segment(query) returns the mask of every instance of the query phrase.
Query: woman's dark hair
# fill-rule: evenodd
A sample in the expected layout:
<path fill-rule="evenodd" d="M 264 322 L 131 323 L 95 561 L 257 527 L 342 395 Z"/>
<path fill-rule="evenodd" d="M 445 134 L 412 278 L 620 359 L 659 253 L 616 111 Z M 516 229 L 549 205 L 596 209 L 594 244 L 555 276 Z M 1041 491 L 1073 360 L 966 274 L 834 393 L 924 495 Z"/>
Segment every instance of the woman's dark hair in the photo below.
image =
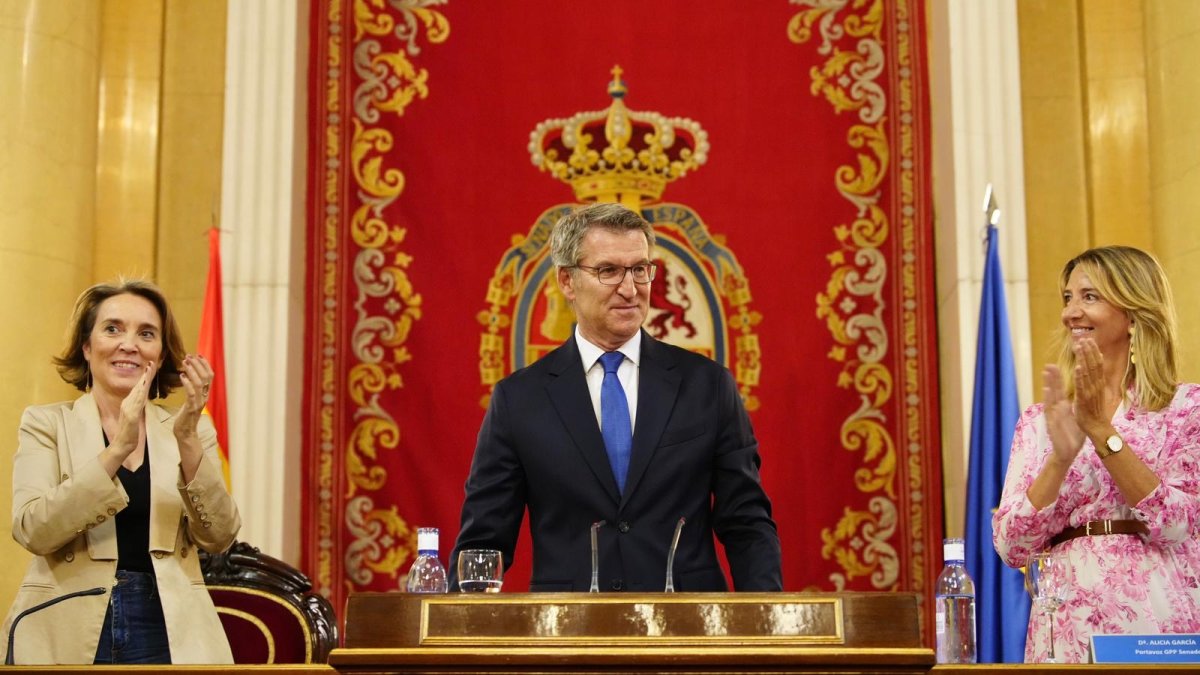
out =
<path fill-rule="evenodd" d="M 150 386 L 149 398 L 164 398 L 181 385 L 180 368 L 186 352 L 181 339 L 179 329 L 165 296 L 159 288 L 148 280 L 120 278 L 113 282 L 96 284 L 84 291 L 76 301 L 68 331 L 68 344 L 61 355 L 53 359 L 61 378 L 81 391 L 89 391 L 91 384 L 91 375 L 83 348 L 88 341 L 94 327 L 99 306 L 107 299 L 124 294 L 136 295 L 149 301 L 157 310 L 162 322 L 162 355 L 156 369 L 155 381 Z"/>

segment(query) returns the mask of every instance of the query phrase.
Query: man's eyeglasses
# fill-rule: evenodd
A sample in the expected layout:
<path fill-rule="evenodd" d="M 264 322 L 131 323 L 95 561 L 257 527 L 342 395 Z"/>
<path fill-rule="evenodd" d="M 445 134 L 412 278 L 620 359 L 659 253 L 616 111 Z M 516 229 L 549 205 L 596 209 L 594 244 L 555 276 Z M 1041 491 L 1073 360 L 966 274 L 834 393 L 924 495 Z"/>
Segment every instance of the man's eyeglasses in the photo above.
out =
<path fill-rule="evenodd" d="M 573 267 L 586 270 L 595 275 L 598 281 L 603 285 L 616 286 L 621 284 L 627 274 L 631 274 L 634 282 L 638 284 L 648 284 L 655 278 L 656 265 L 652 263 L 641 263 L 631 266 L 604 265 L 595 267 L 582 265 L 574 265 Z"/>

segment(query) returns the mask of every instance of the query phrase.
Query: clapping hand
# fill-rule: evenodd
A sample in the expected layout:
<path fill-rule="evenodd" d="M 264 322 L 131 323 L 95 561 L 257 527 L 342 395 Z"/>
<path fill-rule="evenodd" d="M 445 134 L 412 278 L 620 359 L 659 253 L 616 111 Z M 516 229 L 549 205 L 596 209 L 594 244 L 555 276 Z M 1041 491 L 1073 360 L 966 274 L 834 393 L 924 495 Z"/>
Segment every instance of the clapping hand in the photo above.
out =
<path fill-rule="evenodd" d="M 110 445 L 114 446 L 122 461 L 138 448 L 141 431 L 142 419 L 147 402 L 150 385 L 155 376 L 156 364 L 148 361 L 142 376 L 123 400 L 120 406 L 120 413 L 117 431 L 110 441 Z"/>
<path fill-rule="evenodd" d="M 1043 371 L 1043 391 L 1047 430 L 1052 443 L 1054 458 L 1065 464 L 1070 464 L 1074 459 L 1082 447 L 1085 436 L 1077 421 L 1070 402 L 1067 398 L 1062 373 L 1056 365 L 1047 365 Z"/>
<path fill-rule="evenodd" d="M 207 402 L 214 373 L 213 369 L 204 357 L 199 355 L 188 355 L 184 358 L 183 367 L 180 372 L 182 384 L 186 394 L 186 399 L 180 410 L 174 426 L 174 432 L 177 439 L 195 437 L 197 425 L 201 414 Z"/>
<path fill-rule="evenodd" d="M 1076 365 L 1074 369 L 1075 399 L 1075 418 L 1082 433 L 1091 430 L 1102 430 L 1110 421 L 1111 414 L 1106 414 L 1106 405 L 1103 355 L 1095 341 L 1089 337 L 1073 345 L 1076 358 Z M 1096 431 L 1096 435 L 1100 435 L 1101 431 Z"/>

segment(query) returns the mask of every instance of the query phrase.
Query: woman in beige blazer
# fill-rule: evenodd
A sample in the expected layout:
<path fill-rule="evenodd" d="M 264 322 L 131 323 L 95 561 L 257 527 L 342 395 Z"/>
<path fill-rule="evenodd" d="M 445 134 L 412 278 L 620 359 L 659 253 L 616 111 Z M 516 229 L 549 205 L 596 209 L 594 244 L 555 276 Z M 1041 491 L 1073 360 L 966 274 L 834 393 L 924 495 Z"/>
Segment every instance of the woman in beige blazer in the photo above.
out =
<path fill-rule="evenodd" d="M 214 373 L 203 357 L 185 354 L 177 325 L 163 294 L 149 282 L 133 280 L 94 286 L 79 296 L 72 321 L 70 346 L 55 361 L 64 379 L 86 393 L 74 401 L 29 407 L 22 417 L 13 475 L 13 537 L 34 555 L 3 628 L 5 637 L 19 612 L 63 594 L 99 587 L 104 594 L 72 598 L 25 617 L 15 628 L 15 663 L 233 663 L 228 642 L 201 574 L 196 548 L 219 553 L 231 544 L 240 526 L 240 516 L 223 482 L 213 424 L 201 414 Z M 187 395 L 180 409 L 169 409 L 151 401 L 181 386 Z"/>

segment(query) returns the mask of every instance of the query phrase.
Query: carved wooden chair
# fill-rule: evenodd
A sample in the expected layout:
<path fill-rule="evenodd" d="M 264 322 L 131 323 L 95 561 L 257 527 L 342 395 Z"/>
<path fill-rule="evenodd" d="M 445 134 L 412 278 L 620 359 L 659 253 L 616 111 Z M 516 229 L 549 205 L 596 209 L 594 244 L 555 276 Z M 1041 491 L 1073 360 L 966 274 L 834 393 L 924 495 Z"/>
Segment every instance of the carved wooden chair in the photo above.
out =
<path fill-rule="evenodd" d="M 327 598 L 313 592 L 310 580 L 296 569 L 244 542 L 237 542 L 224 553 L 211 555 L 201 552 L 201 563 L 206 583 L 230 642 L 235 662 L 250 664 L 291 663 L 325 663 L 329 653 L 338 643 L 337 623 L 333 609 Z"/>

